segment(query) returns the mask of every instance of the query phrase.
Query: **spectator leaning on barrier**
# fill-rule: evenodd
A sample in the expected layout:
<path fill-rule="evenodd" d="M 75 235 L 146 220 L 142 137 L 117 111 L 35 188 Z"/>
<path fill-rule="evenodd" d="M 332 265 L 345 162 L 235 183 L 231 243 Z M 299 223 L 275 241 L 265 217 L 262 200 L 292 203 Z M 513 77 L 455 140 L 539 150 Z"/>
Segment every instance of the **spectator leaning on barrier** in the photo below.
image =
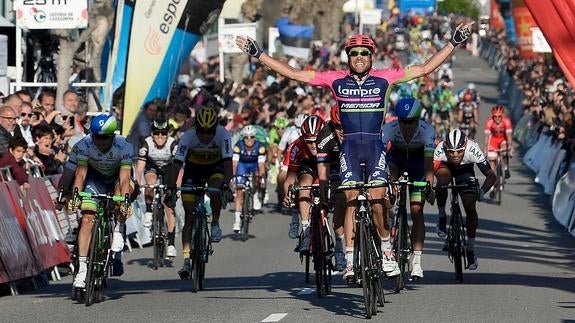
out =
<path fill-rule="evenodd" d="M 22 192 L 29 188 L 28 175 L 26 171 L 25 161 L 23 159 L 25 153 L 28 147 L 27 143 L 25 139 L 21 137 L 14 137 L 10 139 L 8 147 L 8 153 L 5 153 L 0 160 L 0 168 L 6 167 L 10 166 L 13 177 L 17 182 L 20 186 Z"/>

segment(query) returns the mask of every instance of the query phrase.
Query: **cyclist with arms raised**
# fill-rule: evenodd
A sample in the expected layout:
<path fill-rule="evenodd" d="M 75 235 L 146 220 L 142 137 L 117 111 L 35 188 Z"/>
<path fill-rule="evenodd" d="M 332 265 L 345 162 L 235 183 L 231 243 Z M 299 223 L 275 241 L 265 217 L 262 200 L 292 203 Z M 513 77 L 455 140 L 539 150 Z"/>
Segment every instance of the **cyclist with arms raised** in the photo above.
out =
<path fill-rule="evenodd" d="M 487 119 L 485 125 L 485 147 L 491 167 L 495 169 L 496 165 L 496 161 L 499 153 L 503 153 L 502 158 L 504 165 L 504 171 L 506 180 L 510 177 L 510 173 L 508 167 L 509 156 L 512 155 L 513 150 L 512 139 L 512 132 L 513 132 L 511 119 L 504 114 L 504 107 L 500 105 L 492 106 L 491 113 L 491 118 Z"/>
<path fill-rule="evenodd" d="M 232 177 L 232 150 L 230 134 L 224 127 L 218 124 L 218 116 L 216 111 L 209 107 L 203 107 L 197 113 L 195 119 L 195 127 L 185 132 L 179 143 L 179 147 L 173 162 L 171 171 L 176 174 L 183 168 L 182 187 L 190 187 L 203 186 L 207 183 L 210 188 L 220 188 L 220 193 L 209 193 L 212 211 L 211 234 L 212 243 L 221 241 L 222 232 L 219 225 L 219 221 L 222 204 L 222 193 L 229 200 L 230 194 L 229 183 Z M 185 213 L 184 226 L 182 230 L 182 255 L 184 259 L 183 267 L 178 273 L 181 279 L 189 278 L 191 267 L 190 260 L 191 248 L 190 244 L 194 218 L 193 213 L 197 198 L 201 198 L 196 192 L 182 191 L 182 200 Z M 172 174 L 170 186 L 176 185 Z"/>
<path fill-rule="evenodd" d="M 387 166 L 385 160 L 385 153 L 380 133 L 387 107 L 386 101 L 392 84 L 403 82 L 431 73 L 450 56 L 458 45 L 466 41 L 470 35 L 472 22 L 464 26 L 459 25 L 453 34 L 451 41 L 423 64 L 397 69 L 372 69 L 372 56 L 376 47 L 372 39 L 366 35 L 354 35 L 348 38 L 344 48 L 349 57 L 349 70 L 321 71 L 298 70 L 264 53 L 255 40 L 241 36 L 236 37 L 236 45 L 249 55 L 256 58 L 273 70 L 291 79 L 317 86 L 329 87 L 340 109 L 340 117 L 344 135 L 340 160 L 340 176 L 343 185 L 353 185 L 362 180 L 360 164 L 365 163 L 365 170 L 370 184 L 386 183 L 387 177 Z M 374 222 L 382 239 L 383 249 L 391 249 L 390 235 L 384 203 L 386 188 L 369 189 L 374 218 Z M 353 243 L 355 222 L 354 218 L 355 210 L 353 201 L 357 195 L 357 191 L 351 190 L 345 192 L 347 203 L 346 215 L 344 227 L 345 234 L 347 267 L 344 279 L 354 276 L 353 269 Z M 384 269 L 390 272 L 396 270 L 397 264 L 393 259 L 385 258 Z"/>
<path fill-rule="evenodd" d="M 459 129 L 455 129 L 450 131 L 443 141 L 436 148 L 434 154 L 434 167 L 438 185 L 441 186 L 449 185 L 453 177 L 457 185 L 471 184 L 466 188 L 458 190 L 459 192 L 466 215 L 467 243 L 467 261 L 468 269 L 472 270 L 476 270 L 478 266 L 478 262 L 474 250 L 476 231 L 478 223 L 478 216 L 476 208 L 476 203 L 495 183 L 496 177 L 479 145 L 474 140 L 470 139 Z M 438 230 L 437 232 L 440 237 L 446 237 L 446 214 L 445 207 L 447 199 L 447 189 L 438 189 L 436 190 L 439 215 Z M 475 163 L 486 178 L 478 193 L 475 184 L 471 179 L 475 177 L 474 168 Z"/>
<path fill-rule="evenodd" d="M 163 119 L 157 119 L 152 122 L 152 135 L 144 139 L 138 153 L 138 160 L 136 164 L 136 179 L 141 186 L 143 179 L 146 184 L 153 185 L 157 184 L 158 176 L 162 176 L 162 184 L 167 184 L 169 181 L 168 177 L 173 175 L 168 171 L 168 167 L 172 162 L 177 150 L 177 142 L 173 137 L 168 136 L 169 126 L 168 121 Z M 176 221 L 173 207 L 166 207 L 165 210 L 167 226 L 168 247 L 166 253 L 167 257 L 176 257 L 176 250 L 174 242 L 175 238 L 175 229 Z M 145 194 L 146 211 L 144 215 L 143 224 L 146 227 L 151 227 L 153 220 L 152 211 L 153 189 L 147 187 Z"/>
<path fill-rule="evenodd" d="M 395 113 L 399 119 L 385 124 L 382 129 L 382 140 L 384 145 L 391 144 L 386 156 L 391 179 L 396 180 L 407 171 L 410 181 L 427 181 L 432 184 L 434 179 L 433 164 L 433 155 L 435 147 L 435 132 L 432 125 L 420 119 L 422 107 L 421 102 L 412 97 L 402 97 L 395 106 Z M 425 226 L 423 214 L 424 200 L 424 194 L 429 202 L 433 204 L 434 198 L 432 191 L 423 193 L 424 188 L 410 187 L 410 208 L 413 224 L 411 236 L 412 240 L 413 254 L 411 258 L 411 279 L 416 280 L 423 278 L 423 270 L 421 264 L 421 258 L 424 244 L 425 232 Z"/>
<path fill-rule="evenodd" d="M 90 129 L 91 134 L 83 138 L 73 147 L 74 158 L 69 162 L 76 165 L 67 165 L 69 169 L 75 169 L 75 176 L 73 184 L 73 188 L 79 191 L 85 191 L 96 194 L 108 194 L 112 192 L 116 195 L 132 194 L 134 187 L 131 177 L 132 166 L 134 157 L 132 145 L 123 137 L 115 134 L 117 127 L 117 121 L 113 116 L 105 115 L 100 115 L 91 120 Z M 77 241 L 78 249 L 79 269 L 73 283 L 75 288 L 85 288 L 85 280 L 87 272 L 86 260 L 90 242 L 94 218 L 97 211 L 98 201 L 94 200 L 82 200 L 80 207 L 82 218 Z M 112 275 L 119 276 L 123 274 L 123 267 L 121 261 L 121 254 L 124 244 L 124 240 L 120 231 L 120 225 L 117 225 L 114 231 L 111 249 L 115 252 Z M 127 217 L 131 215 L 131 210 L 118 207 L 117 219 L 120 223 L 124 223 Z M 72 199 L 67 207 L 72 210 L 77 207 Z"/>
<path fill-rule="evenodd" d="M 265 173 L 266 151 L 264 144 L 256 139 L 256 128 L 248 124 L 241 131 L 242 138 L 237 142 L 233 149 L 233 155 L 232 159 L 236 190 L 235 209 L 235 221 L 233 225 L 233 231 L 237 233 L 240 231 L 241 223 L 242 207 L 244 199 L 244 192 L 242 189 L 246 183 L 246 175 L 251 173 L 259 177 L 260 181 L 252 184 L 255 193 L 265 188 Z M 258 198 L 253 196 L 254 200 Z"/>

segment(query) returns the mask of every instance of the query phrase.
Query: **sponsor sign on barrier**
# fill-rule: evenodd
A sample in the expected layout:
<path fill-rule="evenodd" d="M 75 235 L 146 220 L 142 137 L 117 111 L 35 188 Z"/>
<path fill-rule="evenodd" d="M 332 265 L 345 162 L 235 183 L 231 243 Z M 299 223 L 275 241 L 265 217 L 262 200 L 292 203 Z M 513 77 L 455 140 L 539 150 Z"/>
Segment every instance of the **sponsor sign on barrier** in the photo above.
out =
<path fill-rule="evenodd" d="M 34 178 L 30 180 L 30 186 L 23 200 L 23 204 L 26 215 L 27 223 L 27 233 L 34 253 L 41 265 L 42 269 L 47 269 L 60 264 L 70 262 L 70 255 L 61 230 L 57 221 L 55 209 L 49 193 L 42 178 Z"/>
<path fill-rule="evenodd" d="M 17 212 L 15 206 L 18 204 L 14 202 L 13 197 L 7 186 L 8 182 L 4 182 L 0 184 L 0 195 L 3 197 L 0 201 L 0 259 L 3 265 L 0 269 L 0 281 L 7 278 L 10 281 L 31 277 L 39 273 L 39 269 L 30 248 L 27 237 L 22 229 L 21 223 L 16 216 Z M 18 199 L 18 194 L 15 198 Z"/>

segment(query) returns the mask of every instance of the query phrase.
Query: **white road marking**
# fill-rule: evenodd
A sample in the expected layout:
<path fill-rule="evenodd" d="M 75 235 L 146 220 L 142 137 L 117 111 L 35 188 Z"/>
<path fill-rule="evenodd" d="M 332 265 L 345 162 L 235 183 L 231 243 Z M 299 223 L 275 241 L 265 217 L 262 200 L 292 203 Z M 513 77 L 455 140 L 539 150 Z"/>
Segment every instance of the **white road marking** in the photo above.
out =
<path fill-rule="evenodd" d="M 311 294 L 315 292 L 315 288 L 304 288 L 299 292 L 298 291 L 297 295 L 304 295 Z"/>
<path fill-rule="evenodd" d="M 284 318 L 284 317 L 288 315 L 288 313 L 275 313 L 270 315 L 260 322 L 277 322 Z"/>

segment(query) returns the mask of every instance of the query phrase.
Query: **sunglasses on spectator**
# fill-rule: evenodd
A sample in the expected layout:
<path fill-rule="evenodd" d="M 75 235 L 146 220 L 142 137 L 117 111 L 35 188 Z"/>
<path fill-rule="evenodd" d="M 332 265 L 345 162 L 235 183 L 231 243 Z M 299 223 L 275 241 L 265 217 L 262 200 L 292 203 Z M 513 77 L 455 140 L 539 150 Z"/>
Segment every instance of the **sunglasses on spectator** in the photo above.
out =
<path fill-rule="evenodd" d="M 162 135 L 163 136 L 167 136 L 168 132 L 169 131 L 153 131 L 153 135 L 158 136 Z"/>
<path fill-rule="evenodd" d="M 243 138 L 251 139 L 255 139 L 255 136 L 246 136 Z"/>
<path fill-rule="evenodd" d="M 354 57 L 359 55 L 362 56 L 370 56 L 371 54 L 372 53 L 368 50 L 363 50 L 359 51 L 355 50 L 353 50 L 349 52 L 349 56 Z"/>
<path fill-rule="evenodd" d="M 32 113 L 21 113 L 21 117 L 26 117 L 27 115 L 30 119 L 34 114 Z"/>

